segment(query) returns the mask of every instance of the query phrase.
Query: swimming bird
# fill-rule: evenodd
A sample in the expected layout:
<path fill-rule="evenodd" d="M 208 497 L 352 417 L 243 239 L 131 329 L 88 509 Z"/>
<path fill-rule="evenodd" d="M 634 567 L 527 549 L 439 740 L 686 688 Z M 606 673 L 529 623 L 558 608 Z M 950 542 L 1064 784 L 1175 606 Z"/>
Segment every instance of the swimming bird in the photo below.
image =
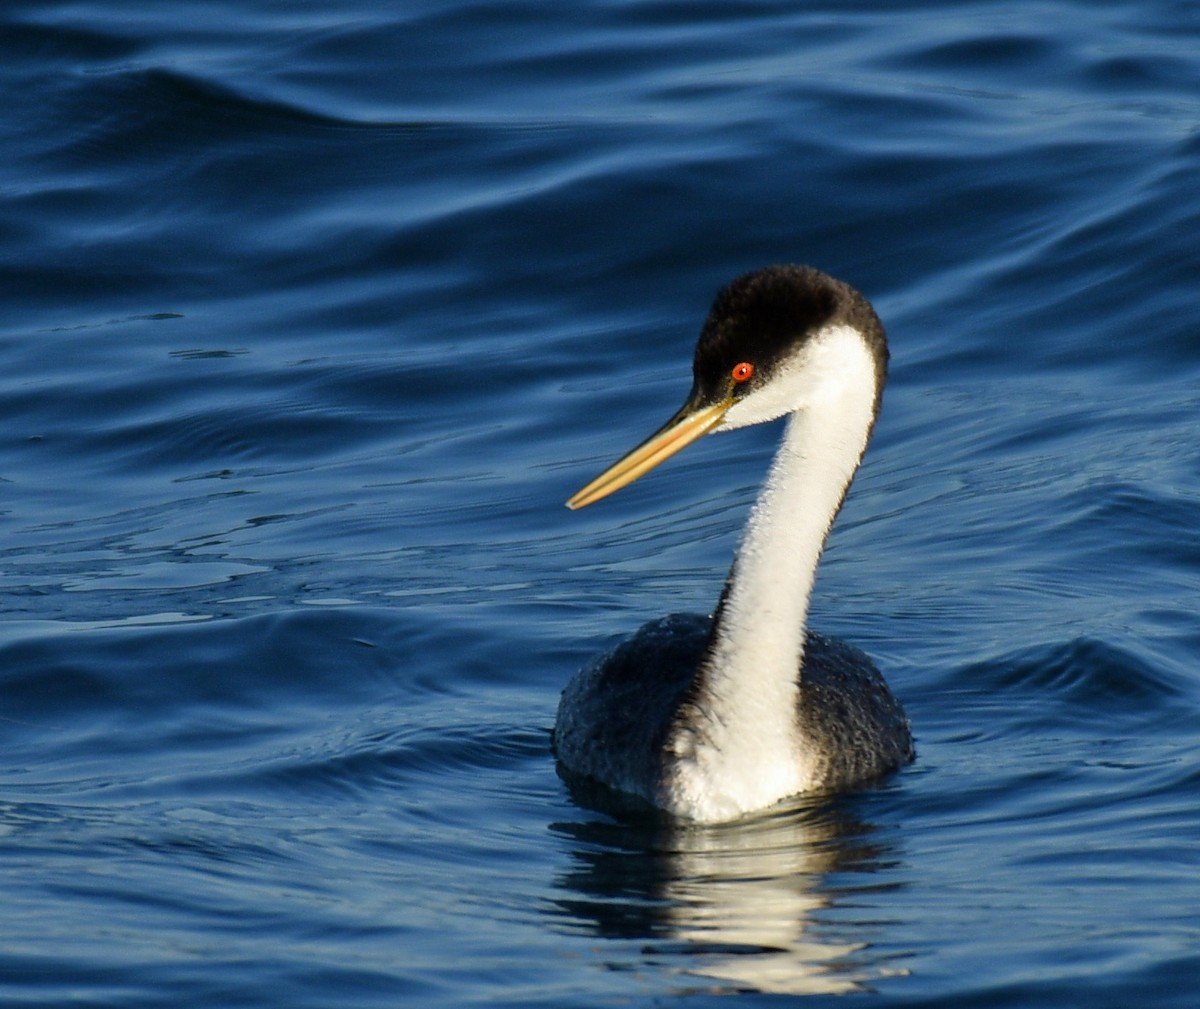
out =
<path fill-rule="evenodd" d="M 665 425 L 568 500 L 569 509 L 583 508 L 622 488 L 702 436 L 789 416 L 773 465 L 753 507 L 714 616 L 675 614 L 647 624 L 631 638 L 578 672 L 562 692 L 554 733 L 555 751 L 563 776 L 602 783 L 688 821 L 730 821 L 802 792 L 846 789 L 867 783 L 915 759 L 910 723 L 873 662 L 856 647 L 807 631 L 806 620 L 815 573 L 827 536 L 862 459 L 880 408 L 889 355 L 884 328 L 869 302 L 851 286 L 811 267 L 781 264 L 740 276 L 720 290 L 703 325 L 694 355 L 692 389 L 684 404 Z"/>

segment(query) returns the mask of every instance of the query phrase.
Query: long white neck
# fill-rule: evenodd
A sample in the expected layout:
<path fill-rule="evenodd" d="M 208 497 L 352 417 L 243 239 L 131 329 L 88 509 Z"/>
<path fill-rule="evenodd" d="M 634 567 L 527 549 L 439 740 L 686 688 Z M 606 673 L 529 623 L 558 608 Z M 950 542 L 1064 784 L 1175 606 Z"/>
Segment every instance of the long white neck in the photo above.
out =
<path fill-rule="evenodd" d="M 712 637 L 688 707 L 679 718 L 670 746 L 675 758 L 666 787 L 668 801 L 677 811 L 699 820 L 721 819 L 762 806 L 810 787 L 813 762 L 798 734 L 797 706 L 802 674 L 807 609 L 818 562 L 829 530 L 865 449 L 877 403 L 875 363 L 858 333 L 847 327 L 836 327 L 819 336 L 794 365 L 794 375 L 783 374 L 770 383 L 774 394 L 795 407 L 769 474 L 751 514 L 716 617 Z M 755 422 L 764 411 L 770 416 L 776 405 L 758 402 L 743 417 L 733 416 L 733 425 Z"/>

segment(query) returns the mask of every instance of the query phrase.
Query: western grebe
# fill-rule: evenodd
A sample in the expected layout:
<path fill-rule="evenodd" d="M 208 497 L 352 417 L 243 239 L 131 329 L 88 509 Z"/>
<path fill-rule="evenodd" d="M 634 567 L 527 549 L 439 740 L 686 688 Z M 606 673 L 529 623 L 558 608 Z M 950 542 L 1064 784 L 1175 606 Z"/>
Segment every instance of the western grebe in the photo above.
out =
<path fill-rule="evenodd" d="M 567 507 L 579 509 L 625 486 L 708 432 L 733 429 L 790 415 L 778 452 L 753 508 L 714 617 L 676 614 L 651 623 L 571 678 L 560 699 L 554 737 L 556 754 L 563 771 L 633 794 L 676 816 L 702 822 L 728 821 L 803 791 L 843 789 L 870 781 L 911 761 L 915 755 L 909 721 L 871 660 L 856 648 L 805 630 L 809 599 L 823 545 L 866 448 L 880 405 L 889 357 L 884 329 L 869 302 L 852 287 L 808 266 L 768 266 L 734 280 L 718 293 L 699 337 L 693 364 L 693 386 L 685 404 L 662 428 L 573 496 Z"/>

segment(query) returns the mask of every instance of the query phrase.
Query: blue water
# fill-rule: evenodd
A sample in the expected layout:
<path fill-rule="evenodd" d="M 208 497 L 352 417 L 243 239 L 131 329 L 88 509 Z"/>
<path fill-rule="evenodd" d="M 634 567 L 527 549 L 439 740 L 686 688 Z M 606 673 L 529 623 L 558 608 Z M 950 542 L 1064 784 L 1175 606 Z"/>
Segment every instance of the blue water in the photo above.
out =
<path fill-rule="evenodd" d="M 1180 2 L 670 3 L 9 1 L 0 15 L 0 999 L 7 1006 L 711 1006 L 734 994 L 747 1005 L 1194 1007 L 1200 954 L 1200 6 Z M 919 760 L 877 788 L 834 799 L 798 799 L 751 822 L 706 831 L 615 819 L 575 798 L 557 777 L 547 742 L 560 686 L 579 665 L 651 616 L 712 607 L 778 429 L 713 437 L 613 499 L 574 515 L 561 502 L 674 411 L 688 387 L 691 346 L 715 289 L 736 273 L 779 260 L 809 262 L 852 282 L 872 299 L 890 331 L 894 367 L 876 437 L 827 549 L 812 624 L 870 652 L 913 718 Z"/>

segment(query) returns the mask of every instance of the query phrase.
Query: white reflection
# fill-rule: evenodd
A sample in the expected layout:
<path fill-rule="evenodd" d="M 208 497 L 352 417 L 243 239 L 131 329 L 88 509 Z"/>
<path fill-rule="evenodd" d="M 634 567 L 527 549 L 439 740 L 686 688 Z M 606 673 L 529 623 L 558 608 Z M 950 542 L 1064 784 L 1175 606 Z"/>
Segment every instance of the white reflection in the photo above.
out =
<path fill-rule="evenodd" d="M 774 811 L 770 815 L 719 827 L 683 827 L 659 820 L 628 823 L 598 822 L 557 825 L 556 829 L 572 836 L 576 867 L 558 882 L 568 893 L 559 902 L 560 909 L 605 937 L 646 940 L 641 949 L 648 961 L 679 975 L 681 987 L 728 993 L 749 991 L 796 994 L 835 994 L 861 990 L 892 971 L 869 947 L 877 922 L 820 921 L 821 912 L 837 906 L 838 898 L 828 879 L 831 873 L 866 874 L 860 883 L 842 889 L 877 890 L 887 852 L 872 840 L 870 827 L 848 819 L 832 805 L 811 798 Z"/>
<path fill-rule="evenodd" d="M 689 945 L 689 973 L 767 993 L 841 993 L 859 989 L 860 983 L 853 973 L 835 967 L 865 946 L 861 943 L 837 943 L 815 936 L 809 926 L 812 914 L 830 905 L 820 886 L 822 874 L 833 868 L 837 849 L 828 845 L 832 832 L 828 825 L 799 816 L 775 817 L 718 829 L 690 829 L 677 832 L 678 849 L 672 856 L 673 871 L 664 882 L 669 921 L 678 940 Z"/>

